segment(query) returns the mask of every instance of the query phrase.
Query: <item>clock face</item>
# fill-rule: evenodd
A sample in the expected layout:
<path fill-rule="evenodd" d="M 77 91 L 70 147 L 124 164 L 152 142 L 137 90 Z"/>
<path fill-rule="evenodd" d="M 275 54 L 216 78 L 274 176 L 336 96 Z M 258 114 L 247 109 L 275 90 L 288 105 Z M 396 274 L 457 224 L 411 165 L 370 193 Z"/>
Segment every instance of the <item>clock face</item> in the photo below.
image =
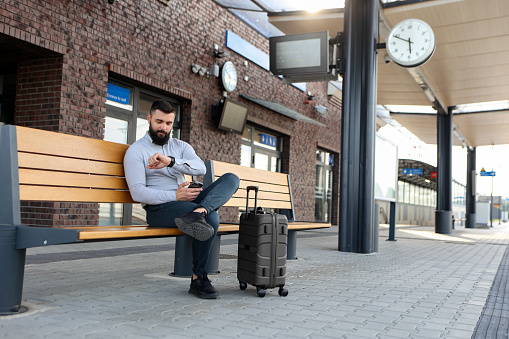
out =
<path fill-rule="evenodd" d="M 401 22 L 394 26 L 389 35 L 387 40 L 386 47 L 387 52 L 392 60 L 401 66 L 408 67 L 415 67 L 423 64 L 431 58 L 435 50 L 436 43 L 434 34 L 430 26 L 426 23 L 417 19 L 409 19 Z"/>
<path fill-rule="evenodd" d="M 227 90 L 225 91 L 231 92 L 236 88 L 237 82 L 237 71 L 234 65 L 231 61 L 227 61 L 223 66 L 221 75 L 223 87 Z"/>

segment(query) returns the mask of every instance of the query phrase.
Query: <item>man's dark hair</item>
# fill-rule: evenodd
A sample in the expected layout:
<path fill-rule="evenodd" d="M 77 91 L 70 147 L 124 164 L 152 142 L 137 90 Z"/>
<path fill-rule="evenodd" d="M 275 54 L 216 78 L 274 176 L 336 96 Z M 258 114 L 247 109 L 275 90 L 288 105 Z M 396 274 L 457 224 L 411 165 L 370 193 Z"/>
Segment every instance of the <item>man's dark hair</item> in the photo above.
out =
<path fill-rule="evenodd" d="M 151 116 L 157 110 L 159 110 L 167 114 L 175 112 L 175 109 L 168 101 L 161 99 L 158 100 L 154 101 L 151 107 L 150 112 Z"/>

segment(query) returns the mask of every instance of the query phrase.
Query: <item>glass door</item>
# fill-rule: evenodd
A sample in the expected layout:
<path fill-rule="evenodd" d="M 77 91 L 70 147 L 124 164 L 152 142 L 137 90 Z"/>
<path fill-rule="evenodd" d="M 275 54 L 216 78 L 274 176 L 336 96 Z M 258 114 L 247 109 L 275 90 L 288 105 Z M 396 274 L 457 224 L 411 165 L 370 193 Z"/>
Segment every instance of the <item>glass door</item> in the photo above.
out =
<path fill-rule="evenodd" d="M 334 159 L 333 155 L 328 152 L 320 150 L 316 150 L 316 173 L 315 196 L 315 221 L 322 222 L 330 222 L 331 218 L 332 194 L 333 172 Z"/>

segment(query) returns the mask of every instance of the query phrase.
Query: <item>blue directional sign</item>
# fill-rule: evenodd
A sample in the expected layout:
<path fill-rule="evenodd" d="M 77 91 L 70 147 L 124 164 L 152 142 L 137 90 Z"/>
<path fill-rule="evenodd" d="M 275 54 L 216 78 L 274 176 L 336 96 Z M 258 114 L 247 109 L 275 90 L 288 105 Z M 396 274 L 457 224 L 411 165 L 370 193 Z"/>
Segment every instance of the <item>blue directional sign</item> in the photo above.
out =
<path fill-rule="evenodd" d="M 421 168 L 403 168 L 403 175 L 423 175 L 423 169 Z"/>
<path fill-rule="evenodd" d="M 129 105 L 130 101 L 130 90 L 113 84 L 108 83 L 107 90 L 107 99 L 115 102 L 127 105 Z"/>
<path fill-rule="evenodd" d="M 261 133 L 261 143 L 269 146 L 276 147 L 277 147 L 277 138 L 273 136 L 268 135 L 263 133 Z"/>
<path fill-rule="evenodd" d="M 482 176 L 492 176 L 492 177 L 496 176 L 495 171 L 488 172 L 486 171 L 481 171 L 480 174 Z"/>

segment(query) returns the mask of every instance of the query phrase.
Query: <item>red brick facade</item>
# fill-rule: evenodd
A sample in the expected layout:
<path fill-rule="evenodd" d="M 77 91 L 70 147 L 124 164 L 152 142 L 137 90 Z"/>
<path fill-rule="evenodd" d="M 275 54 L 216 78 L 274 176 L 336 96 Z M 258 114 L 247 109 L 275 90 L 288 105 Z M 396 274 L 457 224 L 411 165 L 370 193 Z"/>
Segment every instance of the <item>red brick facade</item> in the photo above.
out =
<path fill-rule="evenodd" d="M 247 59 L 225 47 L 226 29 L 231 31 L 264 52 L 268 54 L 268 40 L 229 12 L 210 0 L 170 1 L 168 6 L 156 0 L 120 1 L 110 4 L 106 1 L 4 0 L 0 5 L 0 46 L 14 46 L 6 52 L 0 48 L 0 58 L 16 66 L 18 77 L 15 112 L 15 124 L 98 138 L 102 138 L 106 111 L 105 101 L 108 79 L 127 79 L 138 86 L 173 97 L 182 103 L 182 139 L 191 143 L 203 159 L 214 159 L 235 163 L 240 161 L 241 135 L 219 131 L 211 118 L 211 106 L 218 103 L 222 96 L 222 89 L 219 78 L 197 75 L 191 72 L 191 64 L 195 63 L 209 68 L 213 65 L 221 66 L 228 59 L 238 67 L 239 85 L 228 97 L 249 104 L 248 122 L 274 131 L 284 136 L 283 172 L 290 173 L 297 219 L 314 220 L 316 155 L 317 146 L 335 154 L 335 161 L 332 223 L 338 224 L 338 196 L 341 110 L 337 103 L 327 97 L 327 83 L 308 83 L 306 89 L 316 96 L 310 104 L 305 104 L 307 95 L 250 61 L 244 65 Z M 94 224 L 97 218 L 87 212 L 89 206 L 75 206 L 71 204 L 56 204 L 48 208 L 36 203 L 30 203 L 32 210 L 24 213 L 24 222 L 60 225 Z M 327 125 L 323 127 L 307 123 L 296 121 L 241 98 L 241 94 L 276 102 Z M 213 57 L 214 44 L 227 51 L 230 57 L 221 59 Z M 330 113 L 326 116 L 315 113 L 314 106 L 318 104 L 328 106 Z M 49 214 L 65 211 L 65 215 L 56 217 Z"/>

